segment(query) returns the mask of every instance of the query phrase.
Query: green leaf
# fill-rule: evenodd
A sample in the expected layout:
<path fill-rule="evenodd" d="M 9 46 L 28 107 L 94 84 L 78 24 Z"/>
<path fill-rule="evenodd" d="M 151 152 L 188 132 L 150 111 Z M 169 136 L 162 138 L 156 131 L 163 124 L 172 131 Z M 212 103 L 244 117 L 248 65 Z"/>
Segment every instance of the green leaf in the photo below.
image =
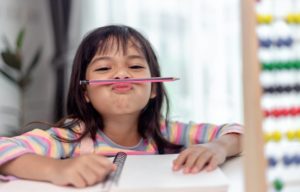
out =
<path fill-rule="evenodd" d="M 25 32 L 25 28 L 22 28 L 18 34 L 16 42 L 16 50 L 20 50 L 22 48 L 24 40 Z"/>
<path fill-rule="evenodd" d="M 5 63 L 9 66 L 15 69 L 20 71 L 21 69 L 21 65 L 22 65 L 20 56 L 10 52 L 9 50 L 6 51 L 1 53 L 2 58 Z"/>
<path fill-rule="evenodd" d="M 37 50 L 37 51 L 32 60 L 28 68 L 27 69 L 25 74 L 24 77 L 25 78 L 29 77 L 31 73 L 37 65 L 39 60 L 40 60 L 40 58 L 42 54 L 43 49 L 40 46 Z"/>
<path fill-rule="evenodd" d="M 2 69 L 0 67 L 0 73 L 2 73 L 7 79 L 16 84 L 18 84 L 17 80 L 16 80 L 6 72 Z"/>

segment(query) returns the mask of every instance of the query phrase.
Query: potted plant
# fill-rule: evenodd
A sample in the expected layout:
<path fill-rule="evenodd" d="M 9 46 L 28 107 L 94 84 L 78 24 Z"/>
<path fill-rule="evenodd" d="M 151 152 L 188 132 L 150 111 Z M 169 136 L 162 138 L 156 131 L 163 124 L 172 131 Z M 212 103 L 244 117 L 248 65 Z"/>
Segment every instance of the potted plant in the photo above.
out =
<path fill-rule="evenodd" d="M 1 57 L 4 64 L 0 66 L 0 73 L 15 86 L 19 90 L 20 98 L 19 123 L 18 121 L 19 126 L 23 124 L 24 118 L 24 95 L 27 88 L 31 81 L 31 75 L 33 71 L 36 67 L 40 59 L 42 53 L 42 49 L 38 48 L 32 58 L 30 63 L 27 65 L 25 65 L 22 53 L 22 49 L 25 35 L 25 28 L 22 28 L 19 32 L 16 39 L 15 44 L 15 48 L 12 48 L 8 41 L 8 39 L 4 36 L 4 41 L 5 47 L 3 51 L 1 51 Z"/>

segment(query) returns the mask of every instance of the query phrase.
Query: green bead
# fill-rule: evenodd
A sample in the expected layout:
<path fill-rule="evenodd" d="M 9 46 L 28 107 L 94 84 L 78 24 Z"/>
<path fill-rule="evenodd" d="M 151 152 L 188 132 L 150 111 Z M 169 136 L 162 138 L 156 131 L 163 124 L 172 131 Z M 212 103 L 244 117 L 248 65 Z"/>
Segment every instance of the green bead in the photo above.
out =
<path fill-rule="evenodd" d="M 294 65 L 296 69 L 300 69 L 300 61 L 296 61 L 294 64 Z"/>
<path fill-rule="evenodd" d="M 292 69 L 294 64 L 293 65 L 293 61 L 288 61 L 287 63 L 286 61 L 285 68 L 288 69 Z"/>
<path fill-rule="evenodd" d="M 276 179 L 273 181 L 273 185 L 275 189 L 279 191 L 283 189 L 284 185 L 282 181 L 280 179 Z"/>

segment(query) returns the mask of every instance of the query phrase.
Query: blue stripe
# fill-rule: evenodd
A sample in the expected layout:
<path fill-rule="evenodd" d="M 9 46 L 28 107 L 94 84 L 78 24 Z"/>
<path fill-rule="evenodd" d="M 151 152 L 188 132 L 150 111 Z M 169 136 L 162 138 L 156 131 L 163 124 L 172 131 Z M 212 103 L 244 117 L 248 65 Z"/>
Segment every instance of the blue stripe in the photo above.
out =
<path fill-rule="evenodd" d="M 209 128 L 210 124 L 203 124 L 203 128 L 201 129 L 204 130 L 199 133 L 202 133 L 201 138 L 199 141 L 199 144 L 206 143 L 207 141 L 207 129 Z"/>
<path fill-rule="evenodd" d="M 43 150 L 43 154 L 41 155 L 46 155 L 47 151 L 48 153 L 49 146 L 44 146 L 47 144 L 45 143 L 38 138 L 36 137 L 30 136 L 29 135 L 28 140 L 30 140 L 34 142 L 38 144 L 37 145 L 33 145 L 34 150 L 36 147 L 42 148 L 41 149 Z"/>

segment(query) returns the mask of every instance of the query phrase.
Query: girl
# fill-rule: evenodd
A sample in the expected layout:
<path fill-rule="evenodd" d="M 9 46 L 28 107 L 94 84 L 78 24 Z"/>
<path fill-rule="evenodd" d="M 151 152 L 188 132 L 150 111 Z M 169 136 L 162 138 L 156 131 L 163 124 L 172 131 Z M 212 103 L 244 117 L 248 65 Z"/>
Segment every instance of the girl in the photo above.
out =
<path fill-rule="evenodd" d="M 80 80 L 94 80 L 160 77 L 160 71 L 157 58 L 149 42 L 138 32 L 134 29 L 126 26 L 111 25 L 96 29 L 83 39 L 78 49 L 74 60 L 69 89 L 67 105 L 67 116 L 52 127 L 45 131 L 37 129 L 16 137 L 0 139 L 0 172 L 6 180 L 11 176 L 26 179 L 45 181 L 60 185 L 71 185 L 77 187 L 85 187 L 102 181 L 115 167 L 107 157 L 113 155 L 120 150 L 130 154 L 151 154 L 180 153 L 173 163 L 173 171 L 183 170 L 184 173 L 196 173 L 202 170 L 212 170 L 225 161 L 226 157 L 232 156 L 241 152 L 241 139 L 242 127 L 236 124 L 227 124 L 220 126 L 209 124 L 188 124 L 168 121 L 168 99 L 163 83 L 126 83 L 102 85 L 79 85 Z M 166 113 L 164 118 L 161 114 L 163 102 L 166 106 Z M 93 147 L 88 149 L 84 147 L 88 143 Z"/>

